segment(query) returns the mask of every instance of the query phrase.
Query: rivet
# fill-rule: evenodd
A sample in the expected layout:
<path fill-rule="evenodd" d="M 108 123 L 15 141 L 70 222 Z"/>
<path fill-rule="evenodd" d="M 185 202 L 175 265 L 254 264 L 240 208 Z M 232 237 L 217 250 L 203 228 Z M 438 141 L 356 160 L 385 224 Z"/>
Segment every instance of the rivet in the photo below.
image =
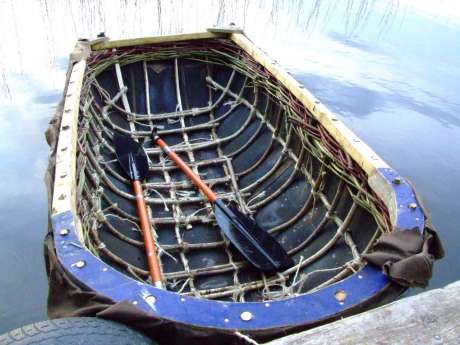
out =
<path fill-rule="evenodd" d="M 443 338 L 439 335 L 434 335 L 434 337 L 433 338 L 438 341 L 441 341 L 442 339 Z"/>
<path fill-rule="evenodd" d="M 73 95 L 70 93 L 65 96 L 67 97 L 71 97 Z"/>
<path fill-rule="evenodd" d="M 86 266 L 86 262 L 84 260 L 80 260 L 76 262 L 72 265 L 80 269 Z"/>
<path fill-rule="evenodd" d="M 413 210 L 417 208 L 417 204 L 415 203 L 411 203 L 407 206 L 409 206 L 409 208 Z"/>
<path fill-rule="evenodd" d="M 69 229 L 65 228 L 60 230 L 60 234 L 61 236 L 65 236 L 69 234 Z"/>
<path fill-rule="evenodd" d="M 66 114 L 67 113 L 71 112 L 72 109 L 68 108 L 66 109 L 65 110 Z"/>
<path fill-rule="evenodd" d="M 104 272 L 105 272 L 109 269 L 105 267 L 101 270 Z"/>
<path fill-rule="evenodd" d="M 65 194 L 61 194 L 58 198 L 58 200 L 63 200 L 67 197 L 66 196 Z"/>
<path fill-rule="evenodd" d="M 228 323 L 229 321 L 228 317 L 227 319 L 226 317 L 224 320 L 225 323 Z"/>
<path fill-rule="evenodd" d="M 248 311 L 245 311 L 240 314 L 240 318 L 244 321 L 249 321 L 253 318 L 253 314 L 252 313 Z"/>
<path fill-rule="evenodd" d="M 68 174 L 64 173 L 60 175 L 60 178 L 64 178 L 68 176 L 66 175 Z"/>
<path fill-rule="evenodd" d="M 343 290 L 340 290 L 335 293 L 335 298 L 339 301 L 342 305 L 343 303 L 347 297 L 347 293 Z"/>
<path fill-rule="evenodd" d="M 265 307 L 270 307 L 270 303 L 265 303 Z"/>
<path fill-rule="evenodd" d="M 147 295 L 149 296 L 144 297 L 145 301 L 149 304 L 155 304 L 156 302 L 156 297 L 152 295 Z"/>
<path fill-rule="evenodd" d="M 137 301 L 133 301 L 132 304 L 137 305 L 139 303 Z"/>
<path fill-rule="evenodd" d="M 185 302 L 186 301 L 185 298 L 181 298 L 180 300 L 181 302 Z"/>
<path fill-rule="evenodd" d="M 67 130 L 71 127 L 67 125 L 66 125 L 62 127 L 62 130 Z"/>
<path fill-rule="evenodd" d="M 61 151 L 66 151 L 67 149 L 67 147 L 63 147 L 62 149 L 61 147 Z"/>
<path fill-rule="evenodd" d="M 362 275 L 358 275 L 358 279 L 362 279 L 364 277 Z"/>
<path fill-rule="evenodd" d="M 399 185 L 401 182 L 401 178 L 399 177 L 395 177 L 397 178 L 394 178 L 392 182 L 397 185 Z"/>

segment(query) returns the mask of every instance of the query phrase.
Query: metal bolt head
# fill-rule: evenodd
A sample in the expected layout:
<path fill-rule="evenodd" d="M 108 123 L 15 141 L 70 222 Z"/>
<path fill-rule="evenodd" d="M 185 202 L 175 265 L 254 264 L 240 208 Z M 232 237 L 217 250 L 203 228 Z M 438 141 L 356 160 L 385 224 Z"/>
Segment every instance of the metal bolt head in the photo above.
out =
<path fill-rule="evenodd" d="M 144 298 L 147 303 L 150 304 L 155 304 L 156 302 L 156 297 L 152 295 L 149 295 Z"/>
<path fill-rule="evenodd" d="M 340 290 L 335 293 L 335 297 L 339 302 L 343 303 L 347 297 L 347 293 L 343 290 Z"/>
<path fill-rule="evenodd" d="M 395 177 L 392 182 L 393 182 L 393 184 L 399 185 L 401 182 L 401 178 L 399 177 Z"/>
<path fill-rule="evenodd" d="M 76 267 L 80 269 L 86 266 L 86 262 L 84 260 L 80 260 L 74 263 L 75 268 Z"/>
<path fill-rule="evenodd" d="M 411 209 L 414 210 L 417 208 L 417 204 L 415 203 L 411 203 L 407 206 Z"/>
<path fill-rule="evenodd" d="M 63 236 L 67 236 L 69 233 L 70 232 L 69 229 L 65 228 L 60 230 L 60 235 Z"/>
<path fill-rule="evenodd" d="M 240 314 L 240 318 L 244 321 L 249 321 L 253 318 L 253 314 L 252 313 L 248 311 L 245 311 Z"/>

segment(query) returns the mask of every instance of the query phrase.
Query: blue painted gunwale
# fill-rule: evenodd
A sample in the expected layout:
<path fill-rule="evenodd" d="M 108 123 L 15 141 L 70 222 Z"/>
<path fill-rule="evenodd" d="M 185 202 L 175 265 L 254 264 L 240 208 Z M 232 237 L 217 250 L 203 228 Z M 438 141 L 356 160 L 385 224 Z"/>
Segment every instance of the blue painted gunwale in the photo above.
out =
<path fill-rule="evenodd" d="M 62 266 L 72 275 L 75 280 L 89 289 L 110 298 L 115 302 L 130 301 L 146 312 L 156 317 L 200 328 L 248 331 L 287 328 L 309 324 L 330 318 L 362 304 L 383 292 L 391 285 L 390 280 L 376 267 L 369 265 L 341 281 L 315 292 L 276 301 L 239 303 L 235 302 L 223 302 L 184 296 L 139 282 L 112 268 L 87 250 L 79 240 L 75 230 L 75 215 L 70 211 L 53 215 L 52 220 L 56 252 Z M 401 230 L 424 231 L 424 215 L 411 186 L 402 177 L 399 184 L 392 183 L 399 174 L 391 168 L 382 168 L 377 171 L 393 189 L 397 208 L 394 229 Z M 347 297 L 343 302 L 339 302 L 334 295 L 339 291 L 346 291 Z M 250 321 L 243 321 L 240 314 L 248 310 L 253 316 Z M 85 266 L 79 269 L 76 264 L 80 261 L 85 261 Z M 60 234 L 62 229 L 68 229 L 69 233 L 65 235 Z M 155 303 L 149 303 L 152 299 L 146 296 L 155 296 Z"/>

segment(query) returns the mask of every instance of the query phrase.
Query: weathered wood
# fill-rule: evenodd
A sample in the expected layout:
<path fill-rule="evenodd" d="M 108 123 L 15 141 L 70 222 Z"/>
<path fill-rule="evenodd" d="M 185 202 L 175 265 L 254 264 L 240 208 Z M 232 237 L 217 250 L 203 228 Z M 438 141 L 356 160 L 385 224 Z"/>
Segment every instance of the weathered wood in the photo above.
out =
<path fill-rule="evenodd" d="M 233 33 L 237 33 L 244 34 L 244 30 L 240 27 L 233 25 L 230 25 L 226 26 L 222 26 L 216 27 L 218 26 L 212 27 L 207 29 L 208 32 L 217 33 L 229 33 L 227 34 Z"/>
<path fill-rule="evenodd" d="M 282 338 L 268 344 L 273 345 L 295 345 L 306 344 L 310 345 L 327 344 L 343 345 L 348 344 L 390 344 L 394 345 L 423 344 L 460 344 L 460 280 L 442 289 L 436 289 L 411 297 L 399 300 L 385 306 L 307 331 Z"/>
<path fill-rule="evenodd" d="M 52 213 L 55 214 L 76 210 L 76 168 L 77 146 L 77 137 L 80 97 L 86 65 L 86 60 L 81 60 L 74 65 L 69 79 L 59 134 L 58 146 L 57 147 L 54 184 L 52 206 Z"/>
<path fill-rule="evenodd" d="M 63 213 L 70 211 L 75 212 L 76 208 L 76 188 L 77 178 L 76 174 L 77 168 L 77 153 L 78 119 L 79 113 L 80 97 L 86 66 L 86 60 L 84 59 L 73 65 L 71 74 L 67 82 L 67 88 L 62 116 L 56 153 L 55 169 L 52 204 L 52 215 Z M 82 233 L 80 221 L 75 226 L 77 234 L 82 240 Z"/>
<path fill-rule="evenodd" d="M 91 47 L 92 50 L 99 50 L 116 48 L 140 45 L 145 45 L 174 42 L 194 40 L 206 39 L 227 37 L 229 33 L 223 32 L 201 32 L 199 33 L 182 34 L 174 35 L 169 35 L 153 37 L 137 38 L 120 40 L 106 41 L 94 44 Z"/>

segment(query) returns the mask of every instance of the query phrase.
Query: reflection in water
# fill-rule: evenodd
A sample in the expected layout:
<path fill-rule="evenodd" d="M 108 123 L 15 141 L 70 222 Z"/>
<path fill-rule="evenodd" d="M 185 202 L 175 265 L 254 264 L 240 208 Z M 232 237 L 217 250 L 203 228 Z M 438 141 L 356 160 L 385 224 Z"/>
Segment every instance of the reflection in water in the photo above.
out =
<path fill-rule="evenodd" d="M 459 107 L 459 104 L 451 104 L 439 99 L 435 102 L 426 102 L 398 89 L 397 92 L 387 89 L 386 92 L 374 90 L 371 88 L 348 82 L 315 74 L 303 73 L 299 73 L 297 79 L 302 83 L 308 85 L 308 89 L 320 99 L 328 103 L 331 110 L 346 118 L 353 117 L 361 117 L 372 116 L 373 113 L 382 111 L 392 104 L 396 104 L 410 110 L 429 117 L 447 127 L 453 126 L 460 127 L 460 117 L 455 113 L 455 109 Z"/>
<path fill-rule="evenodd" d="M 225 25 L 231 22 L 241 25 L 254 41 L 286 67 L 393 166 L 416 183 L 419 191 L 426 199 L 447 246 L 453 253 L 460 245 L 460 238 L 453 224 L 458 212 L 455 208 L 459 194 L 460 156 L 457 151 L 460 146 L 459 56 L 460 52 L 460 21 L 454 15 L 457 1 L 445 2 L 440 7 L 437 1 L 419 2 L 415 0 L 348 0 L 344 1 L 322 0 L 246 0 L 164 1 L 90 0 L 70 1 L 53 0 L 27 1 L 0 0 L 0 116 L 2 120 L 0 140 L 0 188 L 2 192 L 0 212 L 4 226 L 0 228 L 0 288 L 0 332 L 45 317 L 46 285 L 42 255 L 42 241 L 47 225 L 46 193 L 42 180 L 48 152 L 42 134 L 62 91 L 67 65 L 67 57 L 78 37 L 93 37 L 103 30 L 112 39 L 198 31 L 214 25 Z M 454 256 L 449 256 L 437 265 L 431 287 L 439 287 L 458 277 L 460 272 Z"/>
<path fill-rule="evenodd" d="M 227 25 L 232 21 L 242 26 L 252 37 L 263 36 L 267 38 L 283 35 L 288 32 L 292 35 L 310 35 L 319 30 L 324 30 L 339 20 L 344 27 L 344 34 L 350 36 L 364 28 L 372 16 L 378 22 L 381 31 L 386 31 L 398 16 L 399 0 L 388 0 L 377 5 L 376 0 L 349 0 L 341 2 L 319 0 L 307 1 L 298 0 L 290 1 L 281 0 L 269 2 L 261 0 L 211 1 L 192 2 L 183 0 L 163 1 L 130 1 L 120 0 L 76 1 L 46 0 L 30 2 L 12 0 L 0 3 L 0 31 L 12 33 L 0 39 L 0 54 L 8 72 L 39 73 L 36 69 L 40 66 L 42 76 L 49 73 L 54 74 L 57 58 L 68 54 L 77 38 L 84 37 L 93 37 L 100 32 L 106 32 L 110 37 L 117 38 L 147 36 L 199 31 L 214 25 Z M 2 71 L 1 88 L 3 97 L 9 94 L 7 79 Z M 62 84 L 62 76 L 55 76 L 51 81 L 54 87 Z"/>

